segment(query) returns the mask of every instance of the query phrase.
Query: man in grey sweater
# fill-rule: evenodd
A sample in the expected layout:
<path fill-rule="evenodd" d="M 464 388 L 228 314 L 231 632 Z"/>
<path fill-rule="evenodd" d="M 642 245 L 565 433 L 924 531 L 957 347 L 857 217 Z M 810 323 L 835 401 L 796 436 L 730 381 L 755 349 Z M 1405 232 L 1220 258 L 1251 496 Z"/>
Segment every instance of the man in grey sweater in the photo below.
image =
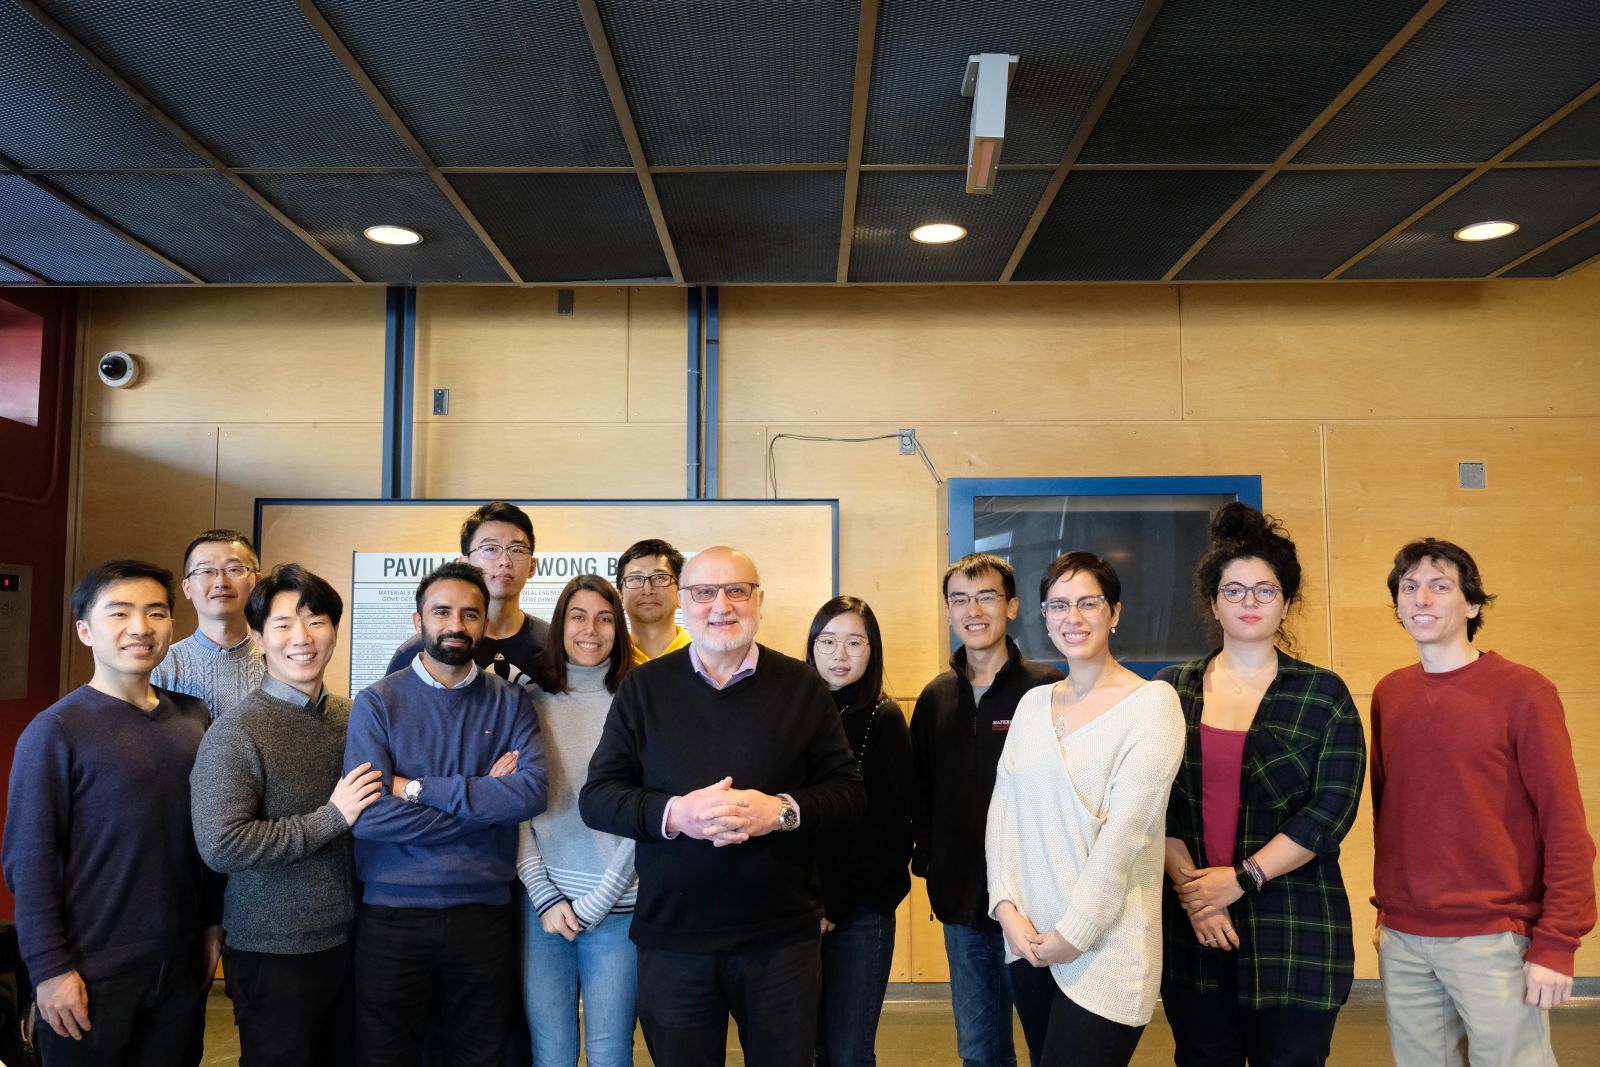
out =
<path fill-rule="evenodd" d="M 378 772 L 365 763 L 340 776 L 351 701 L 327 692 L 322 680 L 336 643 L 343 603 L 330 584 L 296 564 L 285 564 L 258 582 L 244 608 L 249 626 L 264 652 L 268 675 L 236 712 L 218 720 L 204 736 L 191 777 L 192 814 L 197 847 L 208 866 L 229 875 L 224 904 L 226 981 L 240 1035 L 242 1061 L 257 1067 L 298 1067 L 349 1062 L 353 1052 L 352 929 L 355 913 L 355 878 L 349 829 L 382 792 Z"/>
<path fill-rule="evenodd" d="M 207 703 L 212 721 L 235 711 L 261 684 L 265 671 L 261 648 L 246 626 L 245 605 L 259 578 L 259 559 L 247 536 L 232 529 L 211 529 L 198 534 L 184 550 L 182 590 L 197 614 L 197 627 L 192 635 L 174 643 L 150 679 L 153 686 L 200 698 Z"/>

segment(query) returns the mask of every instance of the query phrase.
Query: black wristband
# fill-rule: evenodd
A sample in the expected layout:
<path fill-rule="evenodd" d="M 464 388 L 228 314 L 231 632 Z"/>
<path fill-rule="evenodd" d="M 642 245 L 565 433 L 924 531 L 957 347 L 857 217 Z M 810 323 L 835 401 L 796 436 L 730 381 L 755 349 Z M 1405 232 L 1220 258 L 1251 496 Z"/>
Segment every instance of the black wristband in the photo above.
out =
<path fill-rule="evenodd" d="M 1253 893 L 1259 891 L 1260 886 L 1255 881 L 1243 862 L 1235 865 L 1234 870 L 1237 882 L 1242 891 L 1246 893 Z"/>

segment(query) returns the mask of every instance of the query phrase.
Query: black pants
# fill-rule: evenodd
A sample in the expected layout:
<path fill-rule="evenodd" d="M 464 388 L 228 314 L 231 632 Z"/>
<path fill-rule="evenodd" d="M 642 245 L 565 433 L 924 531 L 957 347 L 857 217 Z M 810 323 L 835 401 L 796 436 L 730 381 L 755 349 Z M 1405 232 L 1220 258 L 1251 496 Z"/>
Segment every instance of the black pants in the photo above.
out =
<path fill-rule="evenodd" d="M 354 1055 L 353 988 L 353 947 L 349 942 L 323 951 L 301 954 L 258 953 L 224 948 L 225 980 L 239 1034 L 241 1067 L 347 1067 Z"/>
<path fill-rule="evenodd" d="M 813 1063 L 820 980 L 820 933 L 814 929 L 809 935 L 725 953 L 688 953 L 640 946 L 638 950 L 638 1012 L 647 1046 L 655 1067 L 720 1067 L 725 1061 L 728 1016 L 734 1017 L 747 1067 L 809 1067 Z"/>
<path fill-rule="evenodd" d="M 1083 1008 L 1062 993 L 1048 968 L 1036 968 L 1021 960 L 1009 964 L 1015 1005 L 1028 1047 L 1032 1067 L 1125 1067 L 1131 1060 L 1145 1027 L 1117 1023 Z"/>
<path fill-rule="evenodd" d="M 202 972 L 203 960 L 196 947 L 186 949 L 164 963 L 109 978 L 86 981 L 90 1027 L 81 1040 L 59 1037 L 41 1017 L 35 1027 L 35 1044 L 43 1067 L 184 1067 L 192 1051 L 196 1017 L 204 1018 Z"/>
<path fill-rule="evenodd" d="M 1218 992 L 1202 992 L 1177 983 L 1162 983 L 1163 1006 L 1176 1043 L 1175 1060 L 1176 1067 L 1241 1067 L 1248 1061 L 1254 1067 L 1321 1067 L 1329 1058 L 1332 1035 L 1339 1009 L 1278 1008 L 1248 1009 L 1238 1004 L 1236 971 L 1230 967 L 1220 968 Z"/>
<path fill-rule="evenodd" d="M 402 909 L 363 904 L 356 928 L 356 1035 L 359 1067 L 418 1067 L 430 1012 L 436 1004 L 440 1014 L 445 1060 L 452 1067 L 500 1067 L 516 990 L 517 930 L 513 905 L 467 905 L 443 909 Z"/>

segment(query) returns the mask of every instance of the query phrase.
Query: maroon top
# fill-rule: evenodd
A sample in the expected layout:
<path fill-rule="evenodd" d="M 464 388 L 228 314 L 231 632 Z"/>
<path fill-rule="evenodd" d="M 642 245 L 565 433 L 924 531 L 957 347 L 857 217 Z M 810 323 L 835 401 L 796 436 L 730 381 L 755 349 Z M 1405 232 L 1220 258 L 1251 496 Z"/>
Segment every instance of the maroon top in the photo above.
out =
<path fill-rule="evenodd" d="M 1201 722 L 1200 727 L 1202 766 L 1201 770 L 1202 814 L 1206 863 L 1210 866 L 1233 866 L 1241 788 L 1242 757 L 1248 731 L 1223 730 Z"/>

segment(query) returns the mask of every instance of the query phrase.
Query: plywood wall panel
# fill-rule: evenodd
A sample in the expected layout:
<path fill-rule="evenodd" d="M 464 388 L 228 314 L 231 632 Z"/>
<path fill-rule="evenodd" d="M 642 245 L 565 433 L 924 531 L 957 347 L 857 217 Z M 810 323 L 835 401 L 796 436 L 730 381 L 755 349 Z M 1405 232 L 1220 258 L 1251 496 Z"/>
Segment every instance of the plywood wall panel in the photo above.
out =
<path fill-rule="evenodd" d="M 680 423 L 594 424 L 516 422 L 503 424 L 456 423 L 438 419 L 417 426 L 414 493 L 418 497 L 615 499 L 620 498 L 682 498 L 686 482 L 685 427 Z"/>
<path fill-rule="evenodd" d="M 360 422 L 382 419 L 384 355 L 384 292 L 376 287 L 301 288 L 99 289 L 86 292 L 80 377 L 84 385 L 83 421 L 117 423 L 269 423 L 291 421 Z M 132 388 L 113 390 L 101 384 L 95 369 L 101 355 L 114 348 L 135 354 L 144 362 L 145 376 Z"/>
<path fill-rule="evenodd" d="M 629 289 L 628 305 L 627 362 L 627 418 L 629 422 L 670 422 L 682 427 L 685 421 L 687 408 L 687 299 L 684 290 L 665 287 Z"/>
<path fill-rule="evenodd" d="M 217 466 L 216 523 L 248 532 L 253 529 L 256 498 L 265 497 L 366 498 L 378 495 L 381 479 L 382 424 L 283 424 L 270 426 L 230 425 L 219 428 Z"/>
<path fill-rule="evenodd" d="M 996 423 L 1038 421 L 1107 421 L 1179 418 L 1180 394 L 1175 290 L 1155 287 L 891 288 L 732 288 L 721 290 L 722 411 L 729 423 L 867 421 L 893 428 L 923 421 Z"/>

